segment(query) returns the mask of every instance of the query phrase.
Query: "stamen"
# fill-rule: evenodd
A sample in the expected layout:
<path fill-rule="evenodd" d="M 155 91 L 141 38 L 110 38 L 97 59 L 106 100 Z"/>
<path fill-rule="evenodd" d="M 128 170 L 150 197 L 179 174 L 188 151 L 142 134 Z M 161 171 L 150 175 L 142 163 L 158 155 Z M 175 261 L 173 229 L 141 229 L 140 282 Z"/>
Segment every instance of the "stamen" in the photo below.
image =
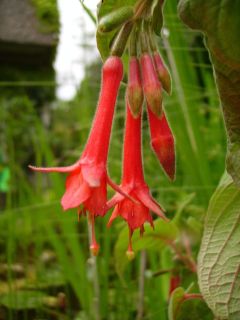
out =
<path fill-rule="evenodd" d="M 91 226 L 91 243 L 90 247 L 91 253 L 95 256 L 97 256 L 100 248 L 99 244 L 96 242 L 95 231 L 94 219 L 94 215 L 90 214 L 89 217 L 90 222 Z"/>
<path fill-rule="evenodd" d="M 132 236 L 133 232 L 129 226 L 129 241 L 128 250 L 126 251 L 126 255 L 129 261 L 133 260 L 135 256 L 135 254 L 132 248 Z"/>

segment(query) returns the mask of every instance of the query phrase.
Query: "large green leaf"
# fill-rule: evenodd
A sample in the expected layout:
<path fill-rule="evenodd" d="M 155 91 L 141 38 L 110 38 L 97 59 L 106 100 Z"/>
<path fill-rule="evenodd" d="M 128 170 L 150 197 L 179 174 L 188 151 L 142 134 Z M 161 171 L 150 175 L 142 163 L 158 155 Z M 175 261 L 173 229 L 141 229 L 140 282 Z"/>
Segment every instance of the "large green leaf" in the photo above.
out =
<path fill-rule="evenodd" d="M 173 242 L 177 238 L 178 234 L 178 230 L 176 226 L 173 222 L 168 223 L 160 219 L 158 219 L 154 224 L 154 229 L 149 225 L 145 225 L 145 232 L 142 238 L 138 232 L 134 232 L 132 239 L 133 248 L 135 252 L 146 249 L 155 251 L 159 251 L 164 246 L 168 243 Z M 116 243 L 115 248 L 114 255 L 115 253 L 115 258 L 116 268 L 119 274 L 123 273 L 124 269 L 128 262 L 126 255 L 126 251 L 128 246 L 129 237 L 128 239 L 128 227 L 125 227 L 121 232 Z"/>
<path fill-rule="evenodd" d="M 208 305 L 219 319 L 240 320 L 240 314 L 240 249 L 240 190 L 234 184 L 230 176 L 226 175 L 221 182 L 211 199 L 205 222 L 205 227 L 202 242 L 198 259 L 198 272 L 200 289 Z"/>
<path fill-rule="evenodd" d="M 228 138 L 227 170 L 233 178 L 234 182 L 240 186 L 240 95 L 240 43 L 239 39 L 240 21 L 239 17 L 240 7 L 240 0 L 181 0 L 178 7 L 181 18 L 186 24 L 192 28 L 200 30 L 205 33 L 206 44 L 209 50 L 215 73 L 215 76 L 223 109 Z"/>

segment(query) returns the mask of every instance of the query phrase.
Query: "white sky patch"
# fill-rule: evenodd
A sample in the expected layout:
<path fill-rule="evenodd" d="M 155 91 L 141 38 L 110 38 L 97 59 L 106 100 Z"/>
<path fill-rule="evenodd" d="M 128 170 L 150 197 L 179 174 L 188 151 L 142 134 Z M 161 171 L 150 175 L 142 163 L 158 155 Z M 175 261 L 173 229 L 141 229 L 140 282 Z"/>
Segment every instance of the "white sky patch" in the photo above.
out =
<path fill-rule="evenodd" d="M 75 95 L 81 81 L 84 77 L 84 66 L 94 60 L 99 56 L 96 45 L 95 34 L 95 28 L 94 24 L 82 7 L 79 0 L 58 0 L 58 4 L 60 15 L 61 28 L 56 58 L 54 66 L 56 72 L 57 90 L 56 94 L 59 99 L 64 100 L 71 100 Z M 92 10 L 95 15 L 96 12 L 97 4 L 100 0 L 91 0 L 87 1 L 85 0 L 85 4 Z"/>

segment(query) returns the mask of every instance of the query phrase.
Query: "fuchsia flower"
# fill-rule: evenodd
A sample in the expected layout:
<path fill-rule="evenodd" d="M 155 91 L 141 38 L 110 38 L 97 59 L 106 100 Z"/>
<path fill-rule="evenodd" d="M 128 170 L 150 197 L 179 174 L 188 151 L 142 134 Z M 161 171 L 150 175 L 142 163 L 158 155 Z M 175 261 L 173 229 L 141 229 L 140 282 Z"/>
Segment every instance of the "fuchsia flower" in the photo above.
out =
<path fill-rule="evenodd" d="M 92 224 L 92 240 L 91 249 L 94 255 L 98 254 L 99 246 L 95 240 L 94 225 L 94 220 L 95 216 L 103 216 L 106 212 L 107 190 L 107 183 L 120 193 L 122 191 L 112 182 L 108 176 L 106 166 L 113 117 L 115 105 L 119 87 L 123 74 L 123 67 L 121 59 L 115 56 L 111 56 L 105 61 L 102 71 L 102 86 L 95 117 L 91 131 L 86 145 L 81 157 L 76 163 L 71 166 L 66 167 L 44 168 L 38 168 L 31 166 L 29 167 L 35 171 L 48 172 L 58 172 L 69 173 L 66 182 L 66 191 L 62 198 L 61 203 L 64 210 L 81 206 L 79 213 L 84 213 L 88 211 L 90 215 L 90 221 Z"/>
<path fill-rule="evenodd" d="M 125 135 L 124 142 L 123 171 L 122 182 L 120 188 L 137 201 L 134 202 L 118 193 L 107 203 L 108 207 L 110 208 L 115 206 L 111 217 L 108 224 L 108 227 L 117 216 L 122 216 L 127 221 L 129 228 L 129 245 L 127 253 L 130 257 L 133 253 L 132 249 L 131 238 L 132 234 L 135 229 L 140 228 L 140 232 L 144 233 L 144 223 L 148 222 L 153 226 L 153 221 L 150 214 L 150 210 L 157 214 L 160 217 L 167 220 L 158 203 L 151 197 L 149 189 L 145 182 L 142 164 L 141 139 L 141 114 L 136 118 L 133 117 L 127 102 Z"/>
<path fill-rule="evenodd" d="M 168 122 L 164 113 L 160 118 L 155 115 L 152 111 L 149 106 L 147 107 L 149 124 L 150 128 L 151 142 L 152 147 L 162 167 L 171 180 L 174 180 L 175 176 L 175 146 L 174 137 L 170 128 Z"/>

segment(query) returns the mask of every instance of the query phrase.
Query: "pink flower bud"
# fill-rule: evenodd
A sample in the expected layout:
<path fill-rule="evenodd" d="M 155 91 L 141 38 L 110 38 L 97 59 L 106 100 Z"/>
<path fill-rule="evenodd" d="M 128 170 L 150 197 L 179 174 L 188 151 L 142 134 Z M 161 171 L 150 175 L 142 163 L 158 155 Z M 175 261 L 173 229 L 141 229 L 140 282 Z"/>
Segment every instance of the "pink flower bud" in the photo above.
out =
<path fill-rule="evenodd" d="M 147 109 L 148 111 L 148 117 L 150 129 L 151 141 L 152 148 L 156 155 L 161 165 L 165 172 L 171 180 L 175 180 L 175 146 L 174 137 L 172 133 L 171 129 L 168 124 L 168 122 L 164 113 L 161 118 L 156 117 L 156 116 L 151 110 L 149 105 Z"/>
<path fill-rule="evenodd" d="M 138 59 L 134 56 L 132 56 L 131 58 L 130 56 L 129 67 L 129 73 L 127 91 L 127 97 L 130 109 L 134 117 L 138 117 L 141 111 L 142 103 L 143 105 L 143 99 L 144 99 L 142 86 L 141 79 L 140 68 Z"/>
<path fill-rule="evenodd" d="M 163 61 L 160 56 L 159 52 L 155 51 L 153 55 L 154 62 L 155 66 L 159 81 L 160 81 L 164 90 L 169 94 L 171 94 L 171 77 L 169 72 Z"/>
<path fill-rule="evenodd" d="M 149 53 L 143 53 L 140 60 L 141 63 L 142 77 L 144 94 L 148 104 L 152 111 L 155 115 L 160 116 L 162 112 L 162 88 L 161 84 L 158 79 L 154 65 L 151 57 Z"/>

